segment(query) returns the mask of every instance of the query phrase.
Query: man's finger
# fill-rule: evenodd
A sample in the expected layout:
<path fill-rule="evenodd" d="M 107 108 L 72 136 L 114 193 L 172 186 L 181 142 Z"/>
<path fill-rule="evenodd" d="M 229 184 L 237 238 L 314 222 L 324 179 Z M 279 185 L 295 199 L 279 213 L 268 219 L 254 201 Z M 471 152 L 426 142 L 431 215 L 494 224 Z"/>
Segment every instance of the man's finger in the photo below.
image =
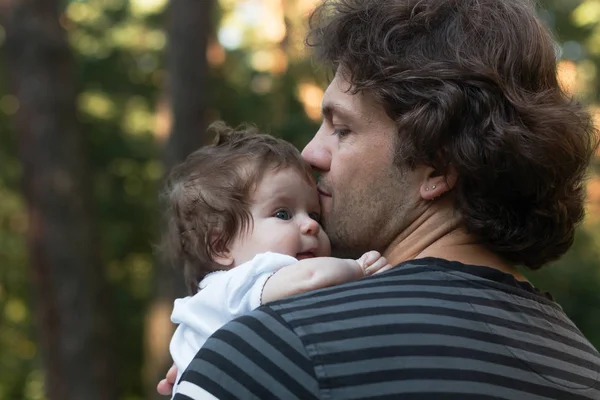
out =
<path fill-rule="evenodd" d="M 166 375 L 166 381 L 172 385 L 176 384 L 175 383 L 175 381 L 177 377 L 177 371 L 178 373 L 176 366 L 173 364 L 168 371 Z"/>
<path fill-rule="evenodd" d="M 169 396 L 172 394 L 173 388 L 173 384 L 169 383 L 167 379 L 163 379 L 158 383 L 157 387 L 157 391 L 160 395 Z"/>

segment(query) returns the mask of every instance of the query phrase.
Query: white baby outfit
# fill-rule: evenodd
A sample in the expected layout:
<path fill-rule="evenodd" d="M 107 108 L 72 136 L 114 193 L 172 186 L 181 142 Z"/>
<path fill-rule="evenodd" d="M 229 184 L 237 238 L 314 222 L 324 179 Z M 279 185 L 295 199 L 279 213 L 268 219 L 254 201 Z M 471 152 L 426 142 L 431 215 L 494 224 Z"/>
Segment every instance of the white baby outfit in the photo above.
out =
<path fill-rule="evenodd" d="M 173 323 L 179 324 L 170 342 L 170 352 L 178 371 L 177 382 L 198 351 L 209 337 L 223 325 L 235 318 L 250 312 L 261 305 L 261 296 L 263 288 L 268 278 L 276 271 L 297 262 L 297 258 L 277 253 L 268 252 L 256 255 L 253 259 L 227 271 L 218 271 L 208 274 L 199 284 L 200 290 L 195 295 L 175 300 L 174 307 L 171 317 Z"/>

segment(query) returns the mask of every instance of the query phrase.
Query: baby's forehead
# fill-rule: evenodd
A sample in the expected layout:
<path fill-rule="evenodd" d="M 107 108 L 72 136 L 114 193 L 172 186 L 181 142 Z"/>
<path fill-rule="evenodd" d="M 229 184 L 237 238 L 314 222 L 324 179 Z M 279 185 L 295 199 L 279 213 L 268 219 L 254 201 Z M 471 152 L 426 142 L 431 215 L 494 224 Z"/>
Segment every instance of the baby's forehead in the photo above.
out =
<path fill-rule="evenodd" d="M 253 197 L 255 201 L 266 201 L 279 198 L 293 200 L 297 202 L 316 202 L 318 206 L 318 194 L 315 181 L 311 176 L 307 176 L 303 171 L 299 171 L 294 168 L 285 168 L 283 169 L 270 171 L 264 174 L 261 180 L 256 187 L 255 192 Z"/>
<path fill-rule="evenodd" d="M 265 181 L 269 182 L 274 186 L 290 189 L 307 188 L 316 188 L 316 183 L 313 176 L 305 171 L 293 166 L 283 166 L 269 169 L 262 174 L 262 178 L 259 184 Z"/>

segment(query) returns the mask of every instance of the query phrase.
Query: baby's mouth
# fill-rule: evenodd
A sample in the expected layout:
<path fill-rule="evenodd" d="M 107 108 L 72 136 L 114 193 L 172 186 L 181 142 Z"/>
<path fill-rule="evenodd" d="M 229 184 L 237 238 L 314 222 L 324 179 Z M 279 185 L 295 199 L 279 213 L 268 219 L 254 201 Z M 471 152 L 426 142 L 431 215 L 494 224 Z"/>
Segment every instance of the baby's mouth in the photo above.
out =
<path fill-rule="evenodd" d="M 296 255 L 296 259 L 300 260 L 304 259 L 313 258 L 315 257 L 315 255 L 313 251 L 308 251 L 299 253 Z"/>

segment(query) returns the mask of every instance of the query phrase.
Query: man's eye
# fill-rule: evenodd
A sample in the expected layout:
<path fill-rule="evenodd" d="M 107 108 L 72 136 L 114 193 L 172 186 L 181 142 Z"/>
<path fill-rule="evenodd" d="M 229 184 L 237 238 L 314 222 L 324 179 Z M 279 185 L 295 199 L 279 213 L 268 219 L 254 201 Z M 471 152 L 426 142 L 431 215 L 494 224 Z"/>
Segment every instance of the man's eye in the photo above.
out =
<path fill-rule="evenodd" d="M 320 215 L 317 213 L 311 213 L 310 212 L 309 217 L 312 219 L 318 222 L 320 221 Z"/>
<path fill-rule="evenodd" d="M 334 129 L 334 130 L 333 134 L 337 136 L 342 137 L 347 136 L 350 132 L 350 130 L 348 129 Z"/>
<path fill-rule="evenodd" d="M 291 214 L 289 211 L 285 210 L 277 210 L 274 216 L 279 219 L 286 220 L 290 220 L 291 218 Z"/>

